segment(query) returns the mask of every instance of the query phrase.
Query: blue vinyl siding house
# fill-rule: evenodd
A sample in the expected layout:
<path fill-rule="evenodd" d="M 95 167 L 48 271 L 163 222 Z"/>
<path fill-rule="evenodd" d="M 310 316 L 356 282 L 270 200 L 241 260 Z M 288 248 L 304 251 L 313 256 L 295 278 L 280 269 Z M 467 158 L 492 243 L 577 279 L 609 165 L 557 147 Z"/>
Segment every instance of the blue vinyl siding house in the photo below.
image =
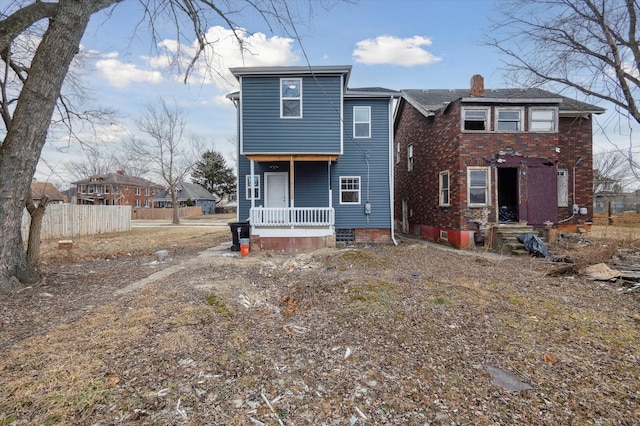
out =
<path fill-rule="evenodd" d="M 347 85 L 352 66 L 320 66 L 316 67 L 247 67 L 230 69 L 240 83 L 240 90 L 227 96 L 235 103 L 238 113 L 238 220 L 250 222 L 252 247 L 267 250 L 293 251 L 335 246 L 336 242 L 393 242 L 393 134 L 392 117 L 394 102 L 400 93 L 382 88 L 349 89 Z"/>

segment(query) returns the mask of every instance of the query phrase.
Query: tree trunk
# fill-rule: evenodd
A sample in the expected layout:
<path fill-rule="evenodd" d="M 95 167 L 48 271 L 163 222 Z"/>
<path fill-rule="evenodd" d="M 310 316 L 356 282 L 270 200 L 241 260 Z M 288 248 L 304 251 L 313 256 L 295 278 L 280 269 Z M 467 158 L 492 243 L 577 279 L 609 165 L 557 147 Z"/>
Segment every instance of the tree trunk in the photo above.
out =
<path fill-rule="evenodd" d="M 21 220 L 31 182 L 46 136 L 54 108 L 64 80 L 74 55 L 78 52 L 79 44 L 90 17 L 97 7 L 107 7 L 105 3 L 75 0 L 61 0 L 58 5 L 58 11 L 51 20 L 33 58 L 28 76 L 18 99 L 10 126 L 0 148 L 0 236 L 0 287 L 9 288 L 16 279 L 25 284 L 34 283 L 39 280 L 39 273 L 28 263 L 21 236 Z"/>
<path fill-rule="evenodd" d="M 172 194 L 172 202 L 173 210 L 172 223 L 179 226 L 180 222 L 179 212 L 180 206 L 178 200 L 178 198 L 176 192 L 176 188 L 170 186 L 170 190 Z"/>
<path fill-rule="evenodd" d="M 32 197 L 31 191 L 26 204 L 26 206 L 31 218 L 28 237 L 27 252 L 27 260 L 30 266 L 37 268 L 40 262 L 40 256 L 41 234 L 42 223 L 47 206 L 50 200 L 45 194 L 39 203 L 36 207 Z"/>

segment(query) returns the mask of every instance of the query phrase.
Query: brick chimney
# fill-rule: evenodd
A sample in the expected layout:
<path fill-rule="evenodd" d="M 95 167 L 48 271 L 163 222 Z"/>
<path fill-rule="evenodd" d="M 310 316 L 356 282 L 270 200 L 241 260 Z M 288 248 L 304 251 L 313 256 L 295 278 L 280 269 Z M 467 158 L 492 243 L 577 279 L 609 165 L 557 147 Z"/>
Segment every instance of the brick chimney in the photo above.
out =
<path fill-rule="evenodd" d="M 473 75 L 471 79 L 471 83 L 470 96 L 477 97 L 483 97 L 485 92 L 484 89 L 484 80 L 482 76 L 478 74 L 474 75 Z"/>
<path fill-rule="evenodd" d="M 125 175 L 125 174 L 124 170 L 118 170 L 115 172 L 119 175 Z"/>

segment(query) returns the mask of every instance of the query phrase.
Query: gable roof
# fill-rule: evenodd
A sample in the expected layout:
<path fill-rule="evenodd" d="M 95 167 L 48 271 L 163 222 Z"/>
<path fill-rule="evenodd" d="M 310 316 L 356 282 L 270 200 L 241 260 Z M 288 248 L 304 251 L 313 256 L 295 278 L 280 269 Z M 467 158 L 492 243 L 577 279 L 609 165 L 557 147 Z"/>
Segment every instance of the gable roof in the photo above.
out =
<path fill-rule="evenodd" d="M 47 196 L 50 201 L 66 201 L 65 197 L 53 184 L 45 182 L 31 182 L 31 188 L 32 196 L 34 200 L 40 200 Z"/>
<path fill-rule="evenodd" d="M 188 199 L 194 200 L 217 201 L 216 197 L 205 188 L 198 184 L 186 182 L 181 182 L 176 185 L 178 191 L 178 201 L 185 201 Z M 152 198 L 155 201 L 171 201 L 171 195 L 169 190 L 164 190 Z"/>
<path fill-rule="evenodd" d="M 238 79 L 244 76 L 303 76 L 326 75 L 344 75 L 345 97 L 389 97 L 393 96 L 397 97 L 401 94 L 397 91 L 378 87 L 370 87 L 351 89 L 347 88 L 347 86 L 352 67 L 351 65 L 338 65 L 334 66 L 282 66 L 250 67 L 243 67 L 229 68 L 230 72 Z M 239 98 L 239 90 L 226 95 L 227 99 L 235 100 Z"/>
<path fill-rule="evenodd" d="M 143 178 L 126 175 L 122 173 L 108 173 L 104 174 L 93 175 L 88 178 L 76 182 L 72 182 L 73 185 L 84 184 L 104 184 L 127 185 L 141 187 L 151 187 L 162 188 L 162 185 L 157 184 Z"/>
<path fill-rule="evenodd" d="M 605 109 L 537 88 L 528 88 L 524 89 L 485 89 L 484 96 L 480 97 L 471 96 L 470 89 L 430 89 L 426 90 L 418 89 L 401 89 L 402 97 L 424 115 L 432 115 L 437 111 L 458 100 L 464 103 L 525 103 L 558 104 L 560 114 L 592 113 L 597 114 L 605 113 Z"/>

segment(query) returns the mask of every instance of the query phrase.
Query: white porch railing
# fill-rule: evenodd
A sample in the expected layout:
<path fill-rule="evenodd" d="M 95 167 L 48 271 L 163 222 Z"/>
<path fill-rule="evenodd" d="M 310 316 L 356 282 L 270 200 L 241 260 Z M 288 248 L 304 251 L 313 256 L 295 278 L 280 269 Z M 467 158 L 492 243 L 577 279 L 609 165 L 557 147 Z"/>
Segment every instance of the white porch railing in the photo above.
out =
<path fill-rule="evenodd" d="M 255 207 L 250 210 L 250 224 L 254 227 L 326 227 L 335 225 L 335 216 L 334 209 L 329 207 L 323 207 L 275 208 Z"/>

